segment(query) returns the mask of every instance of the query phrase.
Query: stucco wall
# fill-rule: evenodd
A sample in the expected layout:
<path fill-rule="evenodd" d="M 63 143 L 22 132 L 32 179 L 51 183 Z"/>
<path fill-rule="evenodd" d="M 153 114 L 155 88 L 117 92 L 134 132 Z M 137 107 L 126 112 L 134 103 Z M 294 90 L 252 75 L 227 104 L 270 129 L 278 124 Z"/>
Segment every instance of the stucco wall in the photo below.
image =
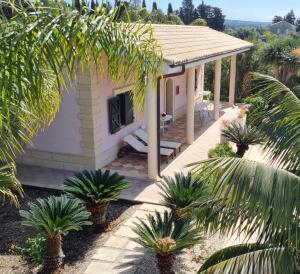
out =
<path fill-rule="evenodd" d="M 70 154 L 77 155 L 82 155 L 82 149 L 80 145 L 81 138 L 80 137 L 80 121 L 78 116 L 80 111 L 79 106 L 77 102 L 78 93 L 73 87 L 69 86 L 69 92 L 64 94 L 61 103 L 59 111 L 52 124 L 42 132 L 39 133 L 32 141 L 33 145 L 27 148 L 34 149 L 49 152 L 54 152 Z"/>

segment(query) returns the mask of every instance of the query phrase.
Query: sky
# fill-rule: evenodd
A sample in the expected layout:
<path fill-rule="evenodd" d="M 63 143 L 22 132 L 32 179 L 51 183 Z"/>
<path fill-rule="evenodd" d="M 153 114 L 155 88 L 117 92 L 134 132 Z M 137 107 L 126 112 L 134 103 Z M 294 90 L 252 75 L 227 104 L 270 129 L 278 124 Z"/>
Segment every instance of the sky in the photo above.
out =
<path fill-rule="evenodd" d="M 300 0 L 206 0 L 205 3 L 213 6 L 217 6 L 221 8 L 226 16 L 226 19 L 230 19 L 251 21 L 255 21 L 270 22 L 275 15 L 279 15 L 283 16 L 287 14 L 293 8 L 296 16 L 300 17 Z M 182 0 L 156 0 L 158 7 L 166 11 L 169 2 L 171 2 L 174 9 L 176 9 L 181 6 Z M 147 6 L 151 10 L 153 0 L 146 0 Z M 197 6 L 201 3 L 201 0 L 193 0 L 194 5 Z"/>

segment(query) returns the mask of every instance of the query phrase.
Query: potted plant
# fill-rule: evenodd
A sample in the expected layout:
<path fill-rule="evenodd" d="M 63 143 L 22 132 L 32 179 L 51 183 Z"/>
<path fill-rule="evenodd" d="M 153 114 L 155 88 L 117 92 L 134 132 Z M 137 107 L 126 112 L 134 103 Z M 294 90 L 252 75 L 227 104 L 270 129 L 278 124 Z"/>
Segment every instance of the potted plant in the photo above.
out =
<path fill-rule="evenodd" d="M 95 226 L 102 227 L 106 222 L 107 210 L 109 203 L 118 199 L 121 192 L 129 188 L 129 183 L 126 181 L 124 176 L 120 176 L 117 172 L 112 173 L 108 170 L 103 172 L 99 169 L 95 171 L 89 171 L 85 170 L 79 173 L 75 173 L 75 177 L 69 178 L 64 181 L 64 190 L 69 196 L 77 198 L 84 202 L 87 208 L 91 213 L 91 219 Z"/>
<path fill-rule="evenodd" d="M 138 236 L 135 241 L 150 251 L 156 253 L 157 267 L 160 274 L 173 274 L 174 254 L 184 249 L 194 245 L 200 242 L 201 238 L 199 230 L 194 227 L 194 225 L 187 221 L 180 222 L 177 226 L 174 226 L 173 219 L 173 213 L 169 213 L 166 211 L 163 213 L 155 212 L 154 216 L 149 214 L 146 221 L 139 219 L 139 223 L 136 223 L 133 230 Z"/>
<path fill-rule="evenodd" d="M 227 140 L 236 144 L 237 148 L 237 155 L 242 158 L 247 150 L 249 149 L 249 145 L 258 145 L 263 143 L 265 139 L 264 138 L 260 132 L 254 127 L 249 126 L 247 125 L 243 126 L 237 123 L 234 123 L 229 126 L 228 126 L 223 130 L 222 131 L 222 136 L 224 136 Z"/>
<path fill-rule="evenodd" d="M 194 176 L 189 172 L 186 176 L 182 173 L 176 173 L 174 177 L 163 177 L 163 182 L 159 184 L 161 191 L 161 195 L 163 199 L 162 204 L 170 209 L 172 213 L 173 219 L 176 225 L 181 220 L 185 218 L 188 219 L 189 217 L 190 209 L 194 206 L 196 206 L 208 198 L 209 192 L 209 186 L 202 181 L 196 176 Z"/>
<path fill-rule="evenodd" d="M 78 199 L 71 199 L 65 196 L 58 197 L 52 196 L 44 199 L 37 199 L 37 203 L 28 203 L 29 211 L 20 210 L 20 215 L 24 220 L 22 224 L 26 226 L 30 226 L 36 228 L 46 239 L 45 243 L 44 266 L 45 270 L 50 271 L 57 269 L 62 265 L 64 256 L 62 249 L 62 235 L 66 235 L 70 230 L 80 230 L 83 225 L 89 225 L 92 223 L 88 221 L 90 214 Z"/>

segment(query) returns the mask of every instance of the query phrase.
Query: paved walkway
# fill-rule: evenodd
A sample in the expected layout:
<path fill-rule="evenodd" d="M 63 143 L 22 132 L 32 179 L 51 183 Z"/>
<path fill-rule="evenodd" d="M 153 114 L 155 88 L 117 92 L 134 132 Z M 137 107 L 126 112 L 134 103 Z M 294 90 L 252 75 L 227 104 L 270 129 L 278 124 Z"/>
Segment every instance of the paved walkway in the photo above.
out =
<path fill-rule="evenodd" d="M 134 226 L 134 222 L 138 222 L 138 218 L 145 219 L 147 215 L 152 213 L 155 211 L 163 212 L 165 208 L 161 206 L 146 204 L 142 204 L 138 210 L 124 223 L 119 228 L 104 244 L 102 247 L 98 248 L 96 252 L 93 256 L 91 262 L 84 273 L 87 274 L 102 274 L 135 273 L 136 268 L 146 253 L 145 249 L 133 241 L 132 238 L 136 237 L 135 233 L 131 230 Z"/>

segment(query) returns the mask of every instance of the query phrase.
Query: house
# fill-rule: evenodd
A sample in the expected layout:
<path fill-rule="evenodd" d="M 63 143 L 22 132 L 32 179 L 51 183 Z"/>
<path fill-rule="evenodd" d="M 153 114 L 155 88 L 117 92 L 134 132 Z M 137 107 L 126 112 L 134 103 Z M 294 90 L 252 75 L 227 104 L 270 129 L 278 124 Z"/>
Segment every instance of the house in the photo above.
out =
<path fill-rule="evenodd" d="M 160 135 L 159 121 L 161 112 L 167 112 L 175 120 L 184 115 L 186 124 L 186 142 L 191 145 L 194 141 L 194 113 L 195 99 L 198 93 L 204 89 L 204 65 L 209 62 L 215 62 L 214 107 L 213 117 L 216 121 L 219 116 L 222 58 L 231 57 L 231 63 L 229 105 L 234 106 L 237 55 L 246 52 L 252 47 L 250 43 L 206 27 L 174 25 L 153 25 L 155 38 L 157 39 L 162 51 L 164 62 L 161 73 L 157 75 L 159 84 L 155 86 L 149 81 L 146 98 L 144 112 L 139 111 L 133 107 L 129 95 L 133 83 L 114 84 L 106 71 L 101 75 L 95 70 L 85 71 L 78 73 L 77 83 L 69 85 L 69 92 L 64 94 L 59 113 L 52 124 L 44 131 L 39 133 L 33 140 L 33 146 L 27 147 L 25 154 L 19 157 L 18 162 L 23 164 L 47 167 L 66 170 L 76 170 L 102 168 L 117 158 L 124 137 L 141 127 L 146 128 L 148 134 L 147 173 L 148 178 L 155 180 L 159 172 L 159 163 L 158 146 Z"/>
<path fill-rule="evenodd" d="M 270 31 L 275 34 L 280 35 L 286 36 L 292 33 L 295 33 L 296 31 L 296 26 L 288 22 L 284 21 L 280 21 L 280 22 L 275 23 L 270 26 Z"/>

